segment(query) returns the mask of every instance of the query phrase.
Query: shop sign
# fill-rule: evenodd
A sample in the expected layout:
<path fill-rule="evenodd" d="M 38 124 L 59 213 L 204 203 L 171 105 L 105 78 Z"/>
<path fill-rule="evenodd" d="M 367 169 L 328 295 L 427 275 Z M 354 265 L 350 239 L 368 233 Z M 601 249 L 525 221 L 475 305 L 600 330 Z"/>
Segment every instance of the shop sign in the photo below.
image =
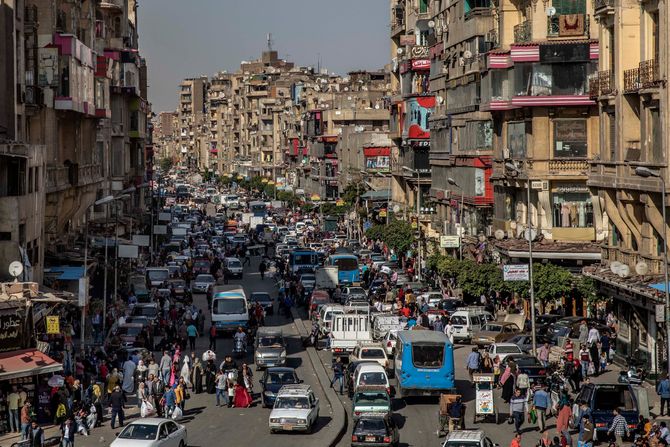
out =
<path fill-rule="evenodd" d="M 400 46 L 408 46 L 413 47 L 416 43 L 416 36 L 414 35 L 401 35 L 400 38 Z"/>
<path fill-rule="evenodd" d="M 655 322 L 659 323 L 663 323 L 665 320 L 665 305 L 663 304 L 656 304 L 655 307 Z"/>
<path fill-rule="evenodd" d="M 509 265 L 503 265 L 503 277 L 504 281 L 529 281 L 529 266 L 526 264 L 511 264 Z"/>
<path fill-rule="evenodd" d="M 431 66 L 431 63 L 429 59 L 415 59 L 411 61 L 411 66 L 412 70 L 429 70 Z"/>
<path fill-rule="evenodd" d="M 429 57 L 429 47 L 425 46 L 414 46 L 410 48 L 409 53 L 410 57 L 414 59 L 428 59 Z"/>
<path fill-rule="evenodd" d="M 18 314 L 14 311 L 18 310 L 14 308 L 8 310 L 12 313 L 6 313 L 0 316 L 0 352 L 11 351 L 21 349 L 23 348 L 24 342 L 23 322 L 24 318 L 23 313 Z"/>
<path fill-rule="evenodd" d="M 60 326 L 59 317 L 57 316 L 47 316 L 46 319 L 46 333 L 49 334 L 60 334 Z"/>
<path fill-rule="evenodd" d="M 440 236 L 440 247 L 445 248 L 458 248 L 460 245 L 460 238 L 459 236 L 449 235 L 442 235 L 444 236 Z"/>
<path fill-rule="evenodd" d="M 380 217 L 387 217 L 387 209 L 385 208 L 383 208 L 379 210 L 378 215 Z"/>
<path fill-rule="evenodd" d="M 344 201 L 342 199 L 338 199 L 336 202 L 336 206 L 344 206 Z"/>
<path fill-rule="evenodd" d="M 413 148 L 426 147 L 430 147 L 430 140 L 405 140 L 403 145 L 408 146 Z"/>

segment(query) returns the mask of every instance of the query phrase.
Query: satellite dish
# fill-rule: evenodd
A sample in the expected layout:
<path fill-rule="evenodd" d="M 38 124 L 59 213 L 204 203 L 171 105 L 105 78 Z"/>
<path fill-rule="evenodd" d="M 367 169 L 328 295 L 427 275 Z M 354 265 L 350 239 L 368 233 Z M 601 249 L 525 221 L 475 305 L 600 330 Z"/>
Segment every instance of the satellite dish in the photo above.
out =
<path fill-rule="evenodd" d="M 397 214 L 400 210 L 400 206 L 398 205 L 394 205 L 393 210 L 393 212 Z"/>
<path fill-rule="evenodd" d="M 649 270 L 648 264 L 643 261 L 639 261 L 635 266 L 635 270 L 638 275 L 642 275 L 642 276 L 647 274 Z"/>
<path fill-rule="evenodd" d="M 618 274 L 619 268 L 623 265 L 621 262 L 617 261 L 612 261 L 614 262 L 610 263 L 610 269 L 612 273 L 617 274 Z"/>
<path fill-rule="evenodd" d="M 434 28 L 435 26 L 436 25 L 434 20 L 430 20 L 428 23 L 428 27 L 430 28 Z"/>
<path fill-rule="evenodd" d="M 501 240 L 505 237 L 505 233 L 503 230 L 499 229 L 494 232 L 494 235 L 497 240 Z"/>
<path fill-rule="evenodd" d="M 380 108 L 379 104 L 376 104 L 375 107 L 376 110 L 379 110 Z"/>
<path fill-rule="evenodd" d="M 532 229 L 526 229 L 524 232 L 524 239 L 531 241 L 534 241 L 537 236 L 537 231 L 531 228 Z"/>
<path fill-rule="evenodd" d="M 436 102 L 441 105 L 444 102 L 444 98 L 440 96 L 437 96 L 436 98 Z"/>
<path fill-rule="evenodd" d="M 396 52 L 398 55 L 402 55 L 404 51 L 403 48 L 398 48 L 396 51 Z"/>
<path fill-rule="evenodd" d="M 18 281 L 18 277 L 23 273 L 24 267 L 23 269 L 23 264 L 19 261 L 14 261 L 10 263 L 8 270 L 9 274 L 15 278 L 15 281 Z"/>
<path fill-rule="evenodd" d="M 472 58 L 472 52 L 469 50 L 465 50 L 463 54 L 463 56 L 465 59 L 469 59 Z"/>
<path fill-rule="evenodd" d="M 552 17 L 556 15 L 556 11 L 557 12 L 555 7 L 548 7 L 546 10 L 546 14 L 548 17 Z"/>
<path fill-rule="evenodd" d="M 622 264 L 621 267 L 619 267 L 618 275 L 623 278 L 628 277 L 630 274 L 630 268 L 628 265 L 624 264 Z"/>

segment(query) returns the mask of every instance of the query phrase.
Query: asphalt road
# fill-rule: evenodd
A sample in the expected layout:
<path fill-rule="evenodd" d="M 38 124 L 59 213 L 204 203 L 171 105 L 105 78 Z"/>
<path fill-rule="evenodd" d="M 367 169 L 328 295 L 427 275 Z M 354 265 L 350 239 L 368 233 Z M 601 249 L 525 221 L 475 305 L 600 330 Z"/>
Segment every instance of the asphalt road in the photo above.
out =
<path fill-rule="evenodd" d="M 215 395 L 191 393 L 191 398 L 187 401 L 184 419 L 180 422 L 186 426 L 188 433 L 188 445 L 192 447 L 204 447 L 213 445 L 237 445 L 287 447 L 326 445 L 331 421 L 332 410 L 317 379 L 307 355 L 303 348 L 296 328 L 292 321 L 283 316 L 278 316 L 275 308 L 275 314 L 266 318 L 266 325 L 282 327 L 288 343 L 288 366 L 296 368 L 298 376 L 307 384 L 311 385 L 320 399 L 320 414 L 318 423 L 312 434 L 292 433 L 271 435 L 268 428 L 268 419 L 271 409 L 262 408 L 260 401 L 261 388 L 259 382 L 262 372 L 254 370 L 254 391 L 255 403 L 253 407 L 242 409 L 238 408 L 216 407 Z M 255 291 L 270 292 L 275 298 L 277 294 L 274 280 L 267 278 L 262 281 L 253 262 L 251 268 L 246 268 L 243 280 L 231 280 L 230 284 L 242 284 L 248 294 Z M 107 417 L 103 427 L 95 429 L 90 437 L 77 437 L 76 444 L 83 447 L 109 445 L 120 429 L 112 431 Z M 217 365 L 226 354 L 232 352 L 233 345 L 230 336 L 217 338 Z M 196 352 L 199 356 L 207 349 L 209 344 L 207 336 L 201 336 L 196 343 Z M 194 303 L 203 310 L 207 308 L 206 295 L 194 295 Z M 246 357 L 248 364 L 253 365 L 253 358 L 251 354 Z M 205 329 L 209 328 L 209 313 L 206 318 Z"/>

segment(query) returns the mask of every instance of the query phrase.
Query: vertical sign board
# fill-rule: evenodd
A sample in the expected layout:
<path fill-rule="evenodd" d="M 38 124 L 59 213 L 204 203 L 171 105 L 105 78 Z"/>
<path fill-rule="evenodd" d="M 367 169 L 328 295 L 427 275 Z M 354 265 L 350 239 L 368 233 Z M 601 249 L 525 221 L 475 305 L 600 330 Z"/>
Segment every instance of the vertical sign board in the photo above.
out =
<path fill-rule="evenodd" d="M 4 309 L 0 313 L 0 334 L 3 334 L 0 338 L 0 352 L 12 351 L 22 349 L 26 341 L 24 328 L 25 312 L 23 308 L 12 307 L 14 308 Z"/>
<path fill-rule="evenodd" d="M 49 334 L 60 334 L 60 326 L 59 317 L 57 316 L 47 316 L 46 319 L 46 333 Z"/>
<path fill-rule="evenodd" d="M 440 247 L 445 248 L 459 248 L 460 244 L 460 238 L 459 236 L 449 235 L 443 235 L 445 236 L 440 236 Z"/>
<path fill-rule="evenodd" d="M 78 303 L 79 307 L 83 307 L 87 305 L 88 297 L 88 277 L 79 277 L 78 298 Z"/>
<path fill-rule="evenodd" d="M 133 235 L 132 237 L 132 241 L 133 245 L 135 245 L 143 247 L 149 247 L 150 245 L 150 236 L 148 235 Z"/>
<path fill-rule="evenodd" d="M 503 277 L 504 281 L 529 281 L 529 266 L 526 264 L 510 264 L 503 266 Z"/>
<path fill-rule="evenodd" d="M 138 258 L 138 246 L 136 245 L 119 245 L 118 248 L 118 257 L 121 258 L 129 258 L 134 259 Z"/>

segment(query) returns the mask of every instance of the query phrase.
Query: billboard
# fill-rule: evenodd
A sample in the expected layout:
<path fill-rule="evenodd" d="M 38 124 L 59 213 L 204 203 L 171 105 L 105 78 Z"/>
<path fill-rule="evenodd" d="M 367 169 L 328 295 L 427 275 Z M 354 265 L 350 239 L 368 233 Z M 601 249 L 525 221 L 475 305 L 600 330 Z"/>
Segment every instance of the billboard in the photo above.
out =
<path fill-rule="evenodd" d="M 410 98 L 405 101 L 405 110 L 403 138 L 414 139 L 430 139 L 429 120 L 435 106 L 435 97 L 430 96 L 428 97 L 422 97 Z"/>
<path fill-rule="evenodd" d="M 503 277 L 504 281 L 529 281 L 529 266 L 526 264 L 511 264 L 509 265 L 503 265 Z"/>

